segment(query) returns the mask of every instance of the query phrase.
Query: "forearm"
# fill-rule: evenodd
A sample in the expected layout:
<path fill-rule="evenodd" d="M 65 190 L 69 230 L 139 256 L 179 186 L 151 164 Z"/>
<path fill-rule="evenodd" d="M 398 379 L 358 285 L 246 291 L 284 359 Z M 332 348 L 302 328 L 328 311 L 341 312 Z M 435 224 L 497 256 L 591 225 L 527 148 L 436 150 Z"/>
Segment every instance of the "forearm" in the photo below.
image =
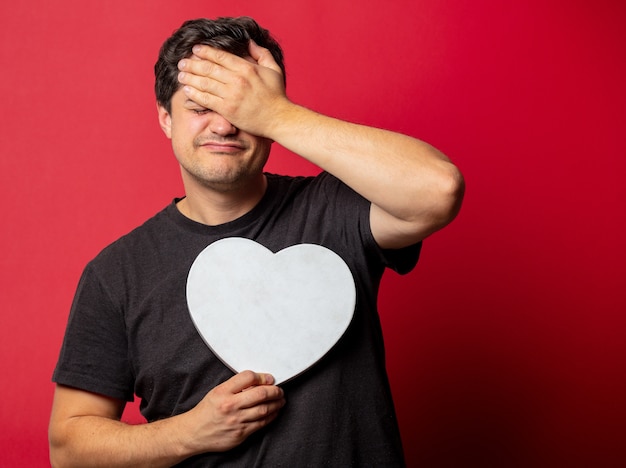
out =
<path fill-rule="evenodd" d="M 379 129 L 351 123 L 324 116 L 292 103 L 285 103 L 270 131 L 273 139 L 284 147 L 308 160 L 337 177 L 367 199 L 394 217 L 408 221 L 420 216 L 437 215 L 440 211 L 444 217 L 456 209 L 455 193 L 460 176 L 458 170 L 441 152 L 424 142 L 408 136 Z"/>
<path fill-rule="evenodd" d="M 125 405 L 122 401 L 62 385 L 56 387 L 49 428 L 50 455 L 53 466 L 66 467 L 164 467 L 171 466 L 191 456 L 202 453 L 226 451 L 240 444 L 251 434 L 273 421 L 285 403 L 283 390 L 273 384 L 274 378 L 267 374 L 244 371 L 213 388 L 196 406 L 187 412 L 151 423 L 130 425 L 118 421 Z"/>
<path fill-rule="evenodd" d="M 76 416 L 64 422 L 64 426 L 50 435 L 50 453 L 52 465 L 56 467 L 140 467 L 169 467 L 193 455 L 193 450 L 185 443 L 184 432 L 180 423 L 179 416 L 151 423 L 131 425 L 119 421 L 98 416 Z"/>

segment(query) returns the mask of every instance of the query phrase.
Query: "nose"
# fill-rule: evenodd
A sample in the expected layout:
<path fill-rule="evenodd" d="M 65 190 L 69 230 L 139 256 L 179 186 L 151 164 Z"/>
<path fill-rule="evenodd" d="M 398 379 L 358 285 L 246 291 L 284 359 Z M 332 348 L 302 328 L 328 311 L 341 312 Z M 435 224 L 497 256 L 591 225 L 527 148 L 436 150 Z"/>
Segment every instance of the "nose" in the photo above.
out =
<path fill-rule="evenodd" d="M 218 135 L 223 136 L 233 135 L 237 132 L 237 128 L 234 126 L 226 119 L 219 114 L 215 112 L 211 113 L 209 124 L 208 127 L 211 132 Z"/>

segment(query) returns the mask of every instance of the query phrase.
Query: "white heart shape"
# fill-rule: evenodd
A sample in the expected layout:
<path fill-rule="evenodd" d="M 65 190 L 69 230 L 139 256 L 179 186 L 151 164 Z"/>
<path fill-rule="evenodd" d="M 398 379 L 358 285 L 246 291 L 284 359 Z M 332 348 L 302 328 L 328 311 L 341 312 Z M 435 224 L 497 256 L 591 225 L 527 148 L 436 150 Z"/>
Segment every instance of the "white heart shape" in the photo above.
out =
<path fill-rule="evenodd" d="M 343 335 L 353 316 L 356 298 L 355 283 L 349 268 L 337 254 L 322 246 L 311 244 L 294 245 L 276 253 L 249 239 L 232 237 L 216 241 L 203 250 L 194 261 L 187 279 L 187 300 L 191 317 L 198 331 L 212 351 L 233 371 L 238 372 L 248 369 L 272 374 L 278 384 L 295 377 L 313 365 L 327 353 Z"/>

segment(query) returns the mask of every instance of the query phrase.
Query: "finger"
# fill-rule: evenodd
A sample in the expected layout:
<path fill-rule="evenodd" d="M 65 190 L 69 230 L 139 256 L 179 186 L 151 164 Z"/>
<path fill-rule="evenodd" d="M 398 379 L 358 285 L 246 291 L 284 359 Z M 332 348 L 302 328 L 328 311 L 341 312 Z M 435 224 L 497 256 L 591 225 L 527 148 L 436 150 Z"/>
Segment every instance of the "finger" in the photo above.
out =
<path fill-rule="evenodd" d="M 258 65 L 271 69 L 277 72 L 282 74 L 282 71 L 274 59 L 270 51 L 267 49 L 260 46 L 254 41 L 250 39 L 249 44 L 249 52 L 251 57 L 256 61 Z"/>
<path fill-rule="evenodd" d="M 214 80 L 220 83 L 227 83 L 232 77 L 232 73 L 217 63 L 202 59 L 194 55 L 190 57 L 183 59 L 178 62 L 178 68 L 181 73 L 193 76 Z"/>
<path fill-rule="evenodd" d="M 184 85 L 182 89 L 183 92 L 188 99 L 207 109 L 217 110 L 224 101 L 221 97 L 205 92 L 203 92 L 194 87 L 188 85 Z"/>
<path fill-rule="evenodd" d="M 242 421 L 242 426 L 245 432 L 245 439 L 251 434 L 261 429 L 269 424 L 277 418 L 279 413 L 277 410 L 273 412 L 264 417 L 252 420 Z"/>
<path fill-rule="evenodd" d="M 247 390 L 236 395 L 238 399 L 237 406 L 242 409 L 253 408 L 260 405 L 284 402 L 284 392 L 280 387 L 267 385 L 259 386 L 252 387 Z"/>
<path fill-rule="evenodd" d="M 212 95 L 222 97 L 221 95 L 224 91 L 224 83 L 221 82 L 210 77 L 202 76 L 184 71 L 180 71 L 177 77 L 180 84 L 192 87 L 199 91 L 212 94 Z"/>
<path fill-rule="evenodd" d="M 238 393 L 250 387 L 261 385 L 272 385 L 274 382 L 274 378 L 270 374 L 264 373 L 257 373 L 247 370 L 237 374 L 222 384 L 230 393 Z"/>
<path fill-rule="evenodd" d="M 193 54 L 200 58 L 219 65 L 226 69 L 231 70 L 236 69 L 238 64 L 240 64 L 243 59 L 236 55 L 230 53 L 224 50 L 215 48 L 204 44 L 197 44 L 192 49 Z"/>
<path fill-rule="evenodd" d="M 278 413 L 285 406 L 285 400 L 283 399 L 257 405 L 247 409 L 242 409 L 240 413 L 240 422 L 248 424 L 258 422 L 266 424 L 277 417 Z"/>

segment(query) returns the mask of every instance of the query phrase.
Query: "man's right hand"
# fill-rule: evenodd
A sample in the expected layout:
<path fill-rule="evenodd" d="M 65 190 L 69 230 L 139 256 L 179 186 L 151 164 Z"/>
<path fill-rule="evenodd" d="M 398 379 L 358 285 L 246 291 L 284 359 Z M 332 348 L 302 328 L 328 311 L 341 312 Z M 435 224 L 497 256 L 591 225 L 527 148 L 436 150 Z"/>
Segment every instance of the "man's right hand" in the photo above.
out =
<path fill-rule="evenodd" d="M 273 377 L 268 374 L 243 371 L 214 388 L 199 402 L 197 406 L 186 414 L 189 421 L 185 437 L 181 442 L 185 444 L 193 443 L 198 445 L 190 447 L 195 452 L 206 452 L 225 451 L 235 447 L 244 441 L 251 434 L 264 427 L 276 418 L 280 409 L 285 405 L 284 392 L 280 387 L 275 386 Z"/>

